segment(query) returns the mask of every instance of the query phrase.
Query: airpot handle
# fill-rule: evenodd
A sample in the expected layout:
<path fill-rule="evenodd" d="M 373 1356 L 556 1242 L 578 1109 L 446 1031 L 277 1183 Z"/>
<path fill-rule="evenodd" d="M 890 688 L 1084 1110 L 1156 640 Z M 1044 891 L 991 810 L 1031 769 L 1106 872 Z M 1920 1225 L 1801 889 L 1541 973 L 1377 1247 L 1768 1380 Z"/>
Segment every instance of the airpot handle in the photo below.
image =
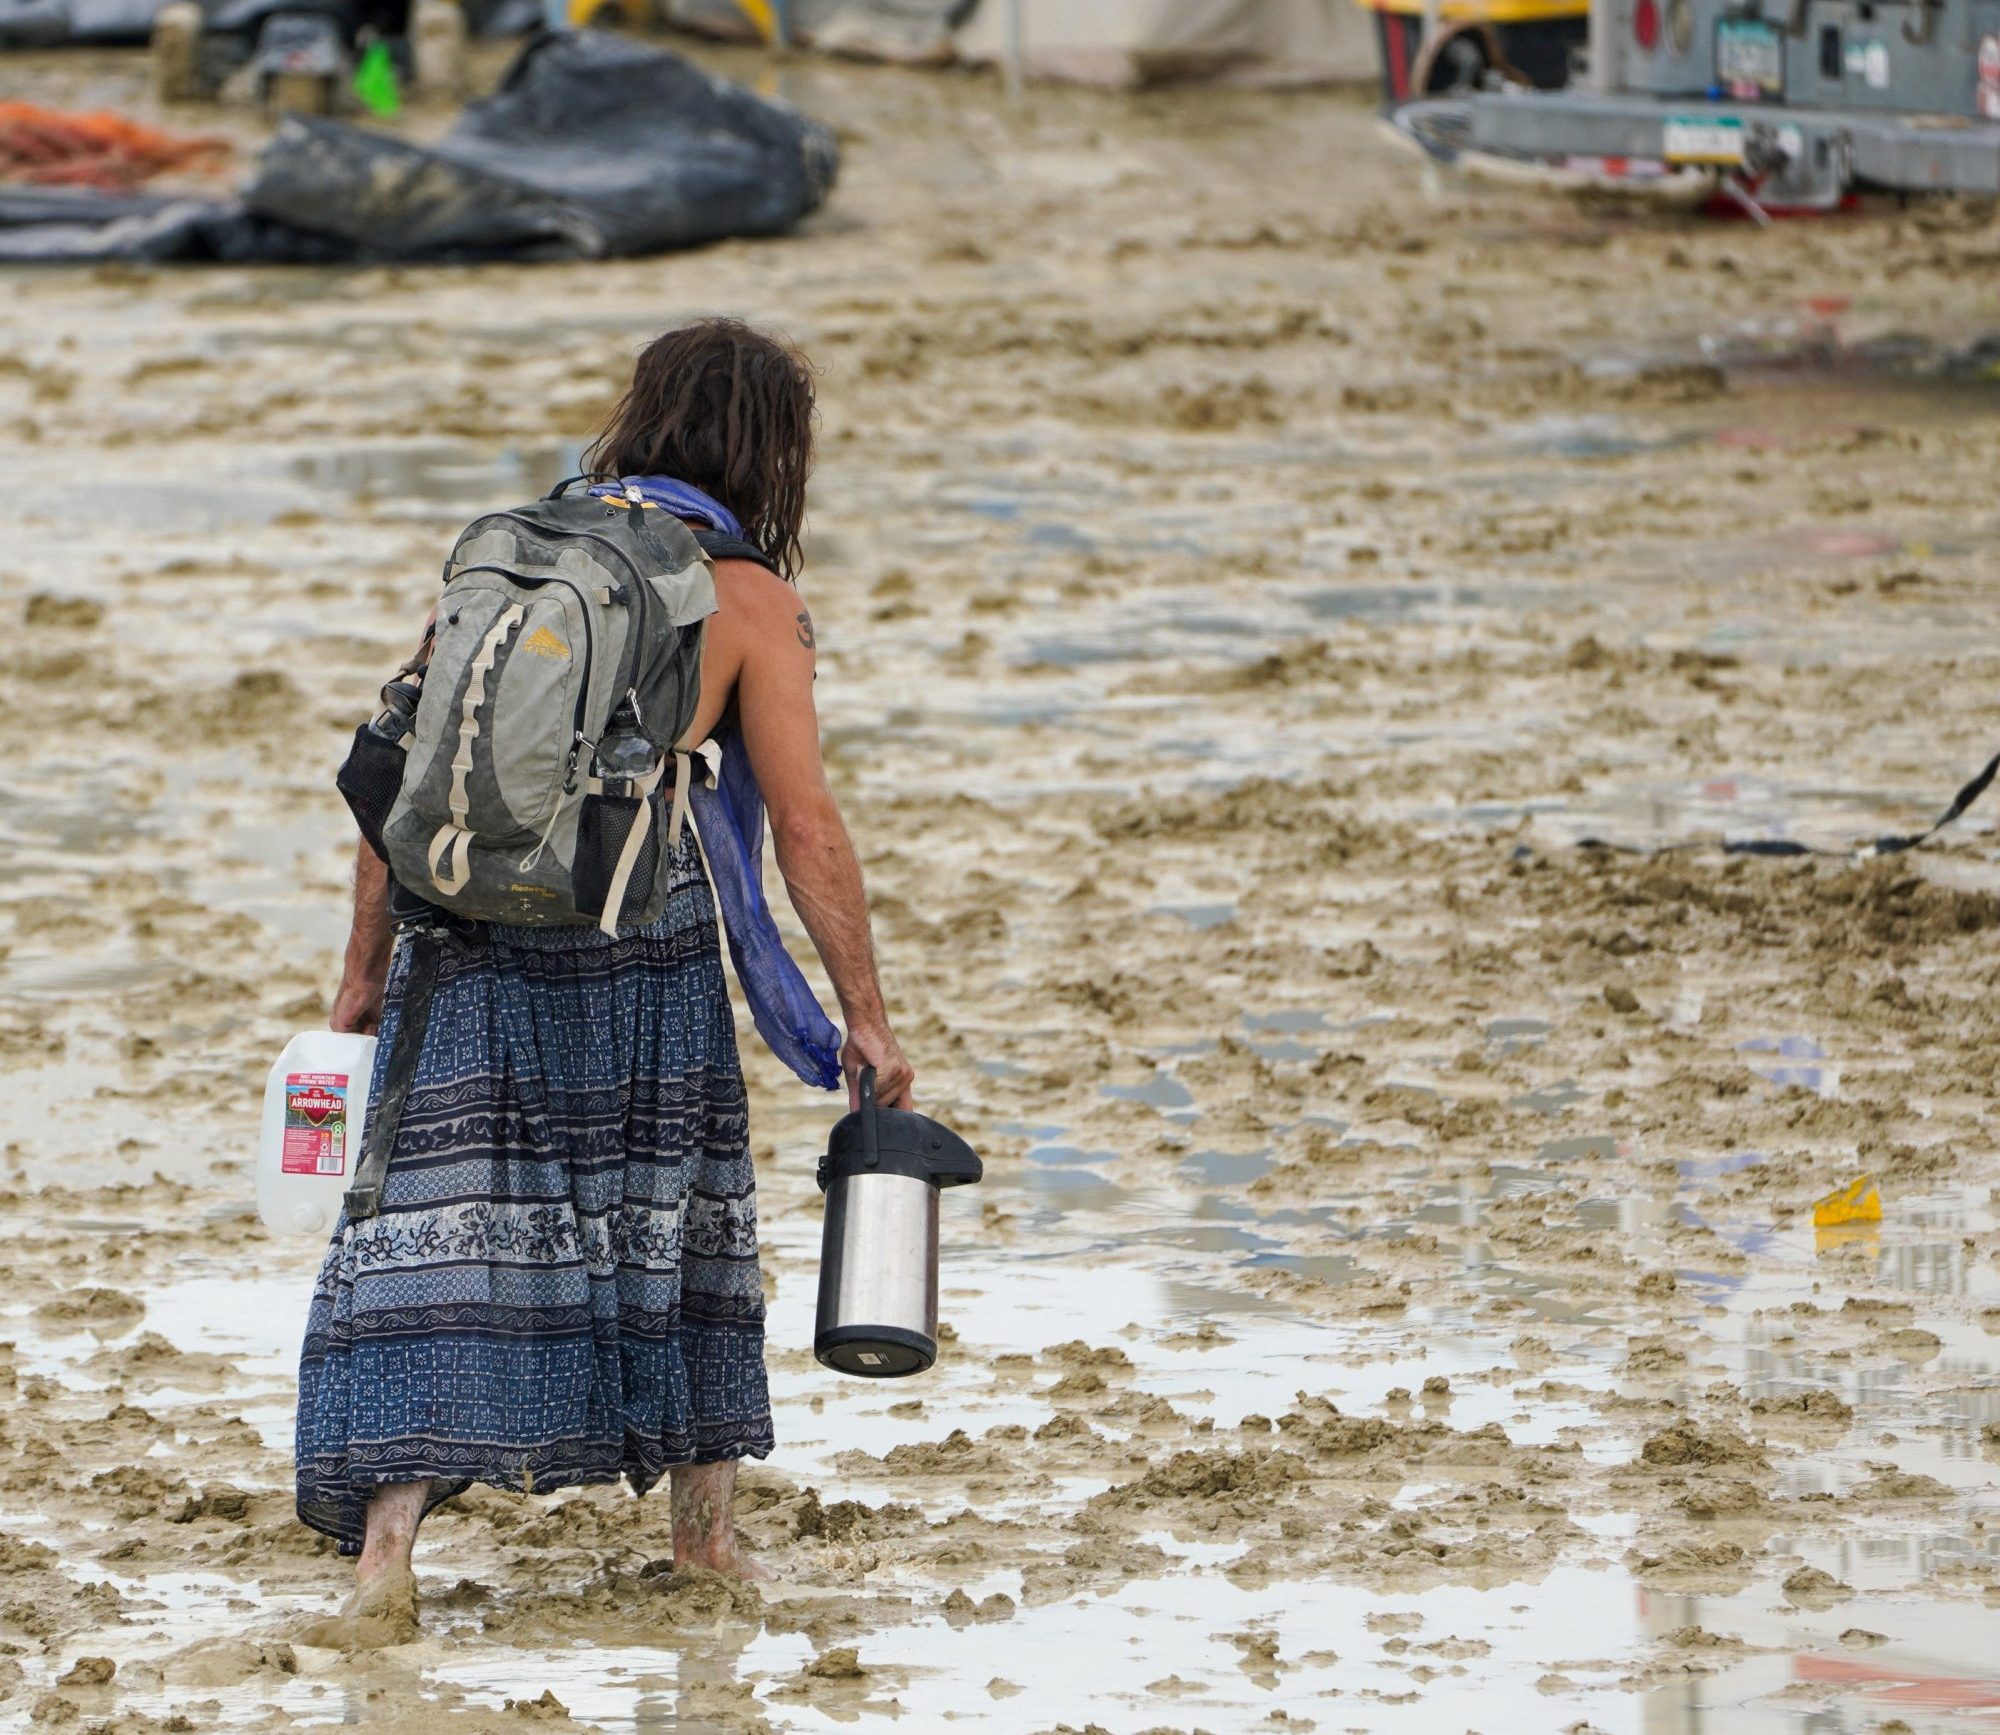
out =
<path fill-rule="evenodd" d="M 816 1179 L 823 1192 L 835 1177 L 874 1173 L 907 1176 L 941 1188 L 979 1182 L 984 1174 L 981 1160 L 952 1129 L 913 1111 L 881 1109 L 877 1101 L 878 1080 L 875 1066 L 862 1066 L 857 1079 L 858 1107 L 839 1122 L 830 1137 L 828 1150 L 817 1166 Z"/>
<path fill-rule="evenodd" d="M 861 1147 L 865 1166 L 872 1170 L 879 1166 L 879 1132 L 876 1101 L 877 1071 L 873 1065 L 863 1065 L 859 1075 L 859 1106 Z"/>

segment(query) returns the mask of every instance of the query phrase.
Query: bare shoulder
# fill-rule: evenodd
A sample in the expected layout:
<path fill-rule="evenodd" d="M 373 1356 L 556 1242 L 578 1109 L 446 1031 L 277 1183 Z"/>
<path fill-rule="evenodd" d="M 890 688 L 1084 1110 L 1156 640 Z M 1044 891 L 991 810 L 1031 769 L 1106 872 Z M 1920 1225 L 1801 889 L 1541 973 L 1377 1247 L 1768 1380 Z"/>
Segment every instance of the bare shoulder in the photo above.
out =
<path fill-rule="evenodd" d="M 740 633 L 747 643 L 769 644 L 788 641 L 810 652 L 816 646 L 811 614 L 797 588 L 753 560 L 723 559 L 714 564 L 718 603 L 725 629 Z"/>

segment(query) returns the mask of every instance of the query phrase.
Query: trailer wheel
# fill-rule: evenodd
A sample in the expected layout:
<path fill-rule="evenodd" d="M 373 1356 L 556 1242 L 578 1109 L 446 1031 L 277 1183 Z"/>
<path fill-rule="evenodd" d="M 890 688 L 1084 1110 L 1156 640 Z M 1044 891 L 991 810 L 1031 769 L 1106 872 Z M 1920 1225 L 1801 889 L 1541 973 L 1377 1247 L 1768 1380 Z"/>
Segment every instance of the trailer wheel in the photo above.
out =
<path fill-rule="evenodd" d="M 1421 50 L 1411 76 L 1412 94 L 1429 97 L 1464 96 L 1484 88 L 1493 73 L 1511 82 L 1519 82 L 1519 76 L 1509 64 L 1491 27 L 1481 22 L 1465 22 L 1443 29 Z"/>

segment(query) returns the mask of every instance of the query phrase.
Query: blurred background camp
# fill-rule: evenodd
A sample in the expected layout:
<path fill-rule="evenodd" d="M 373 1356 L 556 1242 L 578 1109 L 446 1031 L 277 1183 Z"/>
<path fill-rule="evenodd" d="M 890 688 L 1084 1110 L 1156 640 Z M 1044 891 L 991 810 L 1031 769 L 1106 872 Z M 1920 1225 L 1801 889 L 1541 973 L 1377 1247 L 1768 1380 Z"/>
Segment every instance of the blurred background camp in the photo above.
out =
<path fill-rule="evenodd" d="M 837 151 L 825 130 L 638 39 L 650 34 L 753 43 L 778 56 L 806 46 L 855 59 L 934 68 L 1000 65 L 1012 90 L 1032 75 L 1125 87 L 1192 80 L 1314 84 L 1362 75 L 1370 52 L 1365 18 L 1344 0 L 1205 5 L 1123 0 L 1080 8 L 1016 0 L 816 0 L 676 0 L 658 11 L 638 0 L 539 6 L 526 0 L 109 0 L 0 0 L 0 45 L 147 43 L 152 90 L 136 107 L 176 112 L 215 103 L 283 123 L 239 191 L 197 202 L 233 170 L 228 136 L 180 133 L 128 114 L 16 102 L 0 110 L 0 168 L 17 189 L 0 191 L 0 260 L 168 259 L 297 262 L 357 257 L 476 258 L 644 253 L 734 234 L 779 232 L 818 206 L 833 178 Z M 445 114 L 474 89 L 487 93 L 442 134 L 414 114 L 416 144 L 381 132 L 415 103 Z M 378 124 L 366 132 L 320 116 L 361 117 Z M 781 73 L 756 81 L 774 94 Z"/>
<path fill-rule="evenodd" d="M 1893 164 L 1995 162 L 1983 14 L 1953 1 L 1752 14 L 1704 0 L 1354 5 L 874 3 L 740 13 L 724 6 L 528 35 L 540 16 L 339 13 L 294 68 L 254 14 L 128 20 L 119 43 L 54 7 L 0 58 L 2 253 L 0 841 L 0 1727 L 46 1728 L 830 1730 L 879 1714 L 916 1729 L 1673 1735 L 1961 1735 L 2000 1702 L 1988 1643 L 2000 1590 L 2000 1224 L 1991 1078 L 1997 869 L 1990 794 L 1921 849 L 1873 850 L 1928 823 L 1995 748 L 1996 224 L 1990 199 L 1895 193 Z M 355 838 L 332 773 L 428 608 L 457 530 L 570 474 L 650 336 L 718 310 L 788 333 L 820 368 L 821 428 L 804 563 L 828 766 L 866 862 L 887 984 L 928 1112 L 967 1134 L 985 1174 L 941 1213 L 939 1361 L 887 1390 L 812 1359 L 828 1103 L 746 1041 L 780 1446 L 744 1475 L 740 1524 L 778 1579 L 753 1591 L 672 1573 L 665 1505 L 600 1488 L 545 1501 L 477 1491 L 424 1529 L 422 1642 L 346 1661 L 290 1637 L 339 1603 L 346 1571 L 291 1513 L 292 1380 L 316 1249 L 259 1227 L 250 1173 L 264 1074 L 336 983 Z"/>
<path fill-rule="evenodd" d="M 1222 76 L 1294 83 L 1365 76 L 1370 32 L 1365 16 L 1345 0 L 1096 0 L 1080 5 L 1054 0 L 427 0 L 8 0 L 0 10 L 0 46 L 151 44 L 160 94 L 171 101 L 215 93 L 235 75 L 242 90 L 288 106 L 321 108 L 348 100 L 340 82 L 365 62 L 372 67 L 350 94 L 381 112 L 400 88 L 451 95 L 461 90 L 464 40 L 506 38 L 539 28 L 660 26 L 717 41 L 759 42 L 777 50 L 801 48 L 910 65 L 998 65 L 1012 77 L 1049 77 L 1112 85 Z"/>

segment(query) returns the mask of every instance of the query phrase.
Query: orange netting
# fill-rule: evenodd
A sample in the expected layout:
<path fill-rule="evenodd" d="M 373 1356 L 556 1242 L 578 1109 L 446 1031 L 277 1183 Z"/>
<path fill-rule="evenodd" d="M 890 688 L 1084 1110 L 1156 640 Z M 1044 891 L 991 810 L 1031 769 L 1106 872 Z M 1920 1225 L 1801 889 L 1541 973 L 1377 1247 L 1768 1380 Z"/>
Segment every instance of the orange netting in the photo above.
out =
<path fill-rule="evenodd" d="M 24 102 L 0 102 L 0 178 L 45 185 L 79 185 L 129 190 L 161 172 L 226 152 L 229 141 L 217 137 L 174 134 L 111 112 L 67 112 Z"/>

